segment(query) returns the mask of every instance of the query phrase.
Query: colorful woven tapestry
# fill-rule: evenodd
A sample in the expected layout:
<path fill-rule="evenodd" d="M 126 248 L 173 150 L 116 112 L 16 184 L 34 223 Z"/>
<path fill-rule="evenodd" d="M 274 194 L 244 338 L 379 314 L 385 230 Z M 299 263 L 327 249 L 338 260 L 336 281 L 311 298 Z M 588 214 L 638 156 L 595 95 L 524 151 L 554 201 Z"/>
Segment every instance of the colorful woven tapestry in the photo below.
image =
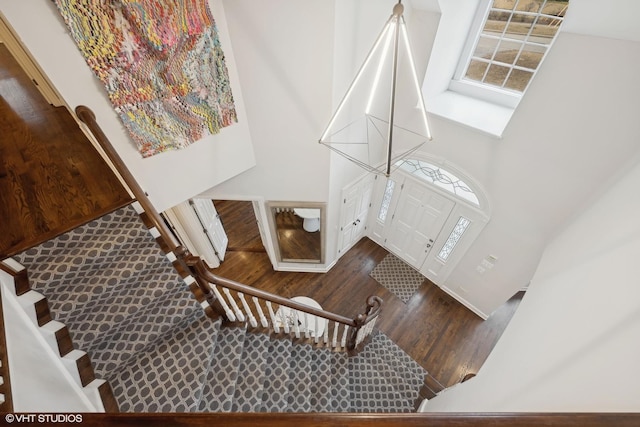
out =
<path fill-rule="evenodd" d="M 104 85 L 113 106 L 144 157 L 148 157 L 164 151 L 181 148 L 236 122 L 237 118 L 224 55 L 219 42 L 217 27 L 208 6 L 208 0 L 55 0 L 75 42 L 91 68 Z"/>

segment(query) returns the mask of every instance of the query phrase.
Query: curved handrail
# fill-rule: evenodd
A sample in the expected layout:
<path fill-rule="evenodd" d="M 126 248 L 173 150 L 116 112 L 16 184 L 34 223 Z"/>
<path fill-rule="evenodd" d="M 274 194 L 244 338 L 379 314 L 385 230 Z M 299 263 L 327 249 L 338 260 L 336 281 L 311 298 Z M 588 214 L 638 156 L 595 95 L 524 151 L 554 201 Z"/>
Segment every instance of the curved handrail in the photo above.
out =
<path fill-rule="evenodd" d="M 317 309 L 277 295 L 251 287 L 247 285 L 228 279 L 216 275 L 210 272 L 204 265 L 204 263 L 198 262 L 195 266 L 199 276 L 205 278 L 208 282 L 226 287 L 233 290 L 253 296 L 298 310 L 344 324 L 352 327 L 356 327 L 356 320 L 326 311 L 322 309 Z"/>
<path fill-rule="evenodd" d="M 360 314 L 353 319 L 323 310 L 314 308 L 268 292 L 260 290 L 244 284 L 215 275 L 207 268 L 201 258 L 193 255 L 184 247 L 177 242 L 173 234 L 127 167 L 97 122 L 95 115 L 91 109 L 82 105 L 75 108 L 76 116 L 85 124 L 112 163 L 168 246 L 169 250 L 174 253 L 182 266 L 192 273 L 200 289 L 210 306 L 221 314 L 223 312 L 210 284 L 219 285 L 232 290 L 268 301 L 345 325 L 351 328 L 349 334 L 346 345 L 348 350 L 354 350 L 357 346 L 357 333 L 359 329 L 376 318 L 380 311 L 382 299 L 376 296 L 370 296 L 367 301 L 367 307 L 365 313 Z"/>

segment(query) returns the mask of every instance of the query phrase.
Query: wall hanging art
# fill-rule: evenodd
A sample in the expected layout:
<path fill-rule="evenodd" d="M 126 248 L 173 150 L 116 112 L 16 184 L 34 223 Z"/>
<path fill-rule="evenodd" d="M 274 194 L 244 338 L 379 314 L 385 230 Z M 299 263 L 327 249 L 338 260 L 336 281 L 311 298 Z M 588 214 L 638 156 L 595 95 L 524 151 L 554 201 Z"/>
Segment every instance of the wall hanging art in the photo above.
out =
<path fill-rule="evenodd" d="M 144 158 L 169 150 L 183 148 L 236 122 L 237 118 L 224 55 L 219 40 L 217 27 L 206 0 L 54 0 L 86 62 L 104 85 L 113 106 Z"/>

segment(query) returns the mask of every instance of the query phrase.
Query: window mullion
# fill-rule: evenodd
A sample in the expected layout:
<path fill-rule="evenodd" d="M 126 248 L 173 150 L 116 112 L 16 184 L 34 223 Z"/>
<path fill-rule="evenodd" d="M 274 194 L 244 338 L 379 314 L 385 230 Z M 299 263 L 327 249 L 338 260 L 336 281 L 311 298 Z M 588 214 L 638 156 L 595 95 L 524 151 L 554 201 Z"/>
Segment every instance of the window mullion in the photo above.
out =
<path fill-rule="evenodd" d="M 505 106 L 513 107 L 525 91 L 545 57 L 559 30 L 555 20 L 562 23 L 568 1 L 564 0 L 535 2 L 536 11 L 525 10 L 531 6 L 528 0 L 516 0 L 512 7 L 503 9 L 497 0 L 483 0 L 480 5 L 467 43 L 452 82 L 450 90 L 459 91 L 467 96 L 476 97 Z"/>
<path fill-rule="evenodd" d="M 454 79 L 459 80 L 466 74 L 469 66 L 469 59 L 472 57 L 482 33 L 483 26 L 486 21 L 488 14 L 490 13 L 492 0 L 483 0 L 478 7 L 478 11 L 483 10 L 482 15 L 478 12 L 472 23 L 469 35 L 474 35 L 473 41 L 469 40 L 465 45 L 462 52 L 461 59 L 466 57 L 466 61 L 462 60 L 459 63 L 454 74 Z"/>

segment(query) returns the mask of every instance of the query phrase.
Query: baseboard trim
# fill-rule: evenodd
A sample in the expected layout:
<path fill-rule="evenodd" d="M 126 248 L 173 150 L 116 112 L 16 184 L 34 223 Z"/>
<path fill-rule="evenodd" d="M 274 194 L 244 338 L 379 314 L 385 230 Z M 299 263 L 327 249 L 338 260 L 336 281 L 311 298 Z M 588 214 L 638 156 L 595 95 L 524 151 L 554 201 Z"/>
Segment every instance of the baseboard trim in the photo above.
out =
<path fill-rule="evenodd" d="M 316 266 L 312 267 L 299 264 L 293 265 L 285 265 L 279 264 L 275 269 L 276 271 L 293 272 L 323 273 L 327 272 L 338 262 L 335 260 L 329 264 L 320 266 Z"/>
<path fill-rule="evenodd" d="M 441 289 L 453 298 L 459 302 L 475 314 L 484 320 L 487 320 L 489 316 L 459 295 L 452 290 L 442 285 Z"/>

